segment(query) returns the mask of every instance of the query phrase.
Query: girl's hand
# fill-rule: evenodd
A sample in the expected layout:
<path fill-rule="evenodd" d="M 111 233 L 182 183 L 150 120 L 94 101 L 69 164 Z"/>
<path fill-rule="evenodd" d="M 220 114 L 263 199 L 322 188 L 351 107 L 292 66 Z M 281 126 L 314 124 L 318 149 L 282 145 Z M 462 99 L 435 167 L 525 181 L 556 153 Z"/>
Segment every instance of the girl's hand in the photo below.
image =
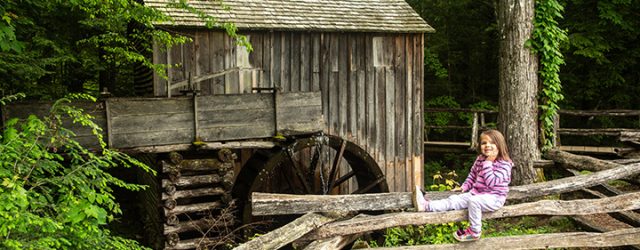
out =
<path fill-rule="evenodd" d="M 462 188 L 460 187 L 456 187 L 454 188 L 450 191 L 457 192 L 463 192 Z"/>
<path fill-rule="evenodd" d="M 486 158 L 486 160 L 491 161 L 495 161 L 496 157 L 497 159 L 498 152 L 497 150 L 493 150 L 489 152 L 488 152 L 485 154 Z"/>

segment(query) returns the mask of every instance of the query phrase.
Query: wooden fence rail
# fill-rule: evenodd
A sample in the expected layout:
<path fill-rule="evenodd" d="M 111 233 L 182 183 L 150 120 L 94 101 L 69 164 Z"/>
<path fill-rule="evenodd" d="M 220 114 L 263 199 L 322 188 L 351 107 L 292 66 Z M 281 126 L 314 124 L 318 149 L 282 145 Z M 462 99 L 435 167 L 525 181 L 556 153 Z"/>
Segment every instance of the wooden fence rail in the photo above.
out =
<path fill-rule="evenodd" d="M 574 152 L 579 152 L 603 154 L 629 154 L 638 150 L 631 147 L 623 147 L 619 148 L 609 147 L 592 147 L 579 145 L 577 146 L 572 145 L 560 146 L 560 136 L 604 136 L 615 137 L 619 141 L 628 143 L 632 143 L 640 141 L 640 118 L 636 128 L 560 128 L 560 118 L 565 116 L 584 117 L 593 117 L 597 116 L 614 117 L 640 117 L 640 110 L 599 110 L 595 111 L 583 110 L 558 110 L 559 115 L 556 120 L 556 133 L 555 144 L 564 150 Z M 448 152 L 454 149 L 467 149 L 471 151 L 477 146 L 476 139 L 480 130 L 489 129 L 486 115 L 496 115 L 498 111 L 460 108 L 426 108 L 424 113 L 469 113 L 473 116 L 471 125 L 455 125 L 451 124 L 443 125 L 434 125 L 425 123 L 424 127 L 425 133 L 425 141 L 424 139 L 425 150 Z M 429 129 L 461 130 L 469 130 L 469 140 L 462 142 L 455 142 L 433 141 L 428 139 Z M 497 122 L 495 119 L 490 122 Z"/>
<path fill-rule="evenodd" d="M 321 218 L 322 223 L 312 223 L 303 229 L 284 229 L 270 236 L 265 235 L 244 244 L 239 247 L 253 246 L 259 248 L 267 242 L 277 241 L 277 244 L 269 247 L 278 248 L 291 243 L 302 245 L 312 242 L 306 249 L 322 249 L 332 242 L 343 242 L 357 235 L 387 228 L 412 225 L 437 224 L 465 220 L 467 215 L 467 211 L 453 211 L 432 213 L 412 212 L 410 193 L 377 194 L 317 197 L 319 196 L 263 194 L 255 193 L 252 199 L 254 214 L 266 214 L 299 213 L 306 209 L 307 213 L 304 217 L 312 218 L 316 221 Z M 607 247 L 640 244 L 640 229 L 632 228 L 603 233 L 588 233 L 582 232 L 491 238 L 482 239 L 476 242 L 464 244 L 391 248 L 395 249 L 421 249 L 448 248 L 475 249 L 487 246 L 498 249 L 529 249 L 549 247 Z M 543 200 L 506 206 L 497 211 L 483 214 L 483 219 L 490 219 L 531 215 L 583 215 L 609 213 L 636 210 L 640 208 L 640 191 L 596 199 L 583 199 L 566 201 L 558 200 Z M 536 197 L 573 191 L 640 173 L 640 164 L 620 165 L 616 163 L 610 163 L 600 171 L 591 174 L 564 178 L 542 183 L 513 187 L 508 198 L 511 202 L 525 198 Z M 347 211 L 371 210 L 370 200 L 376 195 L 381 195 L 375 204 L 394 204 L 384 208 L 399 211 L 375 216 L 361 215 L 340 220 L 320 215 L 315 212 L 335 212 L 329 214 L 343 214 Z M 544 156 L 559 162 L 576 165 L 580 162 L 589 162 L 579 156 L 571 155 L 565 152 L 555 152 Z M 435 199 L 451 194 L 449 192 L 428 193 Z M 305 235 L 297 238 L 292 236 L 283 241 L 281 235 Z M 322 207 L 318 202 L 331 205 Z M 297 225 L 306 223 L 297 220 Z"/>

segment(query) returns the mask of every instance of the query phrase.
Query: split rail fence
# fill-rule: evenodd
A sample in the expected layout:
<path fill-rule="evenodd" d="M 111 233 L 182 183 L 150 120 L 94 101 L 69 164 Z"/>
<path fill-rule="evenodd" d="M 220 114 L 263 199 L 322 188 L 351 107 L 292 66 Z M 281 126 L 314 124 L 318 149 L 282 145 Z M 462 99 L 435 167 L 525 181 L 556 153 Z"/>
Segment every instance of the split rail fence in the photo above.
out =
<path fill-rule="evenodd" d="M 388 228 L 412 225 L 438 224 L 466 220 L 466 210 L 434 213 L 414 212 L 410 192 L 352 195 L 297 195 L 254 193 L 252 197 L 253 215 L 305 214 L 286 225 L 243 244 L 235 249 L 277 249 L 290 244 L 307 249 L 341 249 L 363 234 Z M 617 162 L 601 160 L 587 156 L 581 156 L 558 150 L 551 150 L 543 156 L 566 169 L 591 170 L 591 173 L 520 186 L 511 187 L 506 206 L 497 211 L 483 214 L 483 220 L 533 215 L 582 216 L 597 214 L 622 214 L 632 218 L 638 218 L 637 212 L 640 208 L 640 192 L 620 192 L 609 197 L 595 195 L 589 198 L 570 200 L 544 199 L 549 196 L 577 192 L 585 192 L 606 185 L 610 181 L 623 179 L 637 182 L 640 171 L 640 162 L 636 161 Z M 381 249 L 537 249 L 550 248 L 640 246 L 640 229 L 637 225 L 604 232 L 578 232 L 483 238 L 477 241 L 464 243 L 388 248 Z M 434 199 L 445 198 L 453 192 L 427 192 Z M 358 211 L 388 211 L 380 215 L 357 214 Z M 539 199 L 533 202 L 527 202 L 533 199 Z"/>
<path fill-rule="evenodd" d="M 614 155 L 625 157 L 632 155 L 640 156 L 637 146 L 640 139 L 640 110 L 559 110 L 555 122 L 555 134 L 558 135 L 555 144 L 561 150 L 575 153 L 601 155 Z M 426 151 L 437 152 L 445 152 L 473 150 L 477 144 L 476 139 L 480 131 L 489 128 L 495 128 L 498 112 L 491 110 L 468 109 L 462 108 L 426 108 L 424 113 L 431 114 L 444 113 L 451 114 L 451 124 L 439 125 L 425 123 L 424 130 L 425 137 L 424 142 Z M 588 136 L 610 137 L 625 144 L 620 146 L 586 145 L 575 145 L 580 143 L 571 142 L 565 145 L 561 144 L 560 138 L 579 137 L 584 138 Z M 458 131 L 469 131 L 464 141 L 442 141 L 430 139 L 429 136 L 433 130 Z M 626 128 L 585 128 L 585 124 L 594 122 L 595 118 L 601 118 L 622 120 L 631 125 Z M 471 117 L 471 125 L 455 122 L 455 115 L 466 114 Z M 573 120 L 573 124 L 566 123 L 565 127 L 560 126 L 560 119 Z"/>

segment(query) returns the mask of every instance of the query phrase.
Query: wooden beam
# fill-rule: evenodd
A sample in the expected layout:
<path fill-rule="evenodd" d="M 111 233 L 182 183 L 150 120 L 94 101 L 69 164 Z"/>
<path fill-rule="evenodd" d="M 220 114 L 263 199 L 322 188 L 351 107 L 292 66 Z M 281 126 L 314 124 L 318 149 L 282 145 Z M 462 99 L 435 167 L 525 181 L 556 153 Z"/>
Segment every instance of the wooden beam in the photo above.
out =
<path fill-rule="evenodd" d="M 598 199 L 585 199 L 568 201 L 554 200 L 543 200 L 535 202 L 506 206 L 494 212 L 486 213 L 483 214 L 483 219 L 490 219 L 531 215 L 575 215 L 586 214 L 607 213 L 632 210 L 640 208 L 640 192 L 637 192 L 608 198 Z M 392 213 L 374 216 L 355 218 L 337 222 L 330 223 L 305 236 L 305 239 L 318 239 L 367 232 L 400 226 L 434 224 L 439 224 L 457 221 L 461 221 L 467 219 L 467 210 L 457 210 L 459 211 L 437 212 L 408 212 Z"/>
<path fill-rule="evenodd" d="M 301 195 L 252 193 L 252 214 L 257 215 L 296 214 L 311 212 L 356 211 L 373 211 L 397 209 L 413 209 L 410 192 L 387 193 L 354 195 L 333 195 L 329 196 L 317 195 Z M 619 165 L 615 168 L 584 175 L 564 178 L 550 181 L 520 186 L 511 187 L 508 197 L 509 201 L 574 191 L 601 184 L 628 176 L 640 174 L 640 163 L 626 165 Z M 442 199 L 456 193 L 453 192 L 427 192 L 426 195 L 432 199 Z"/>
<path fill-rule="evenodd" d="M 484 238 L 474 242 L 461 243 L 455 244 L 446 244 L 411 246 L 384 248 L 376 248 L 376 250 L 417 250 L 440 249 L 537 249 L 560 248 L 580 248 L 584 247 L 593 248 L 613 247 L 640 244 L 640 228 L 632 228 L 613 231 L 605 233 L 573 232 L 567 233 L 539 234 L 516 236 L 498 237 Z"/>
<path fill-rule="evenodd" d="M 278 249 L 292 242 L 313 230 L 321 226 L 334 220 L 334 219 L 314 213 L 309 213 L 291 222 L 286 225 L 254 239 L 248 242 L 242 244 L 235 248 L 235 250 L 245 250 L 268 249 Z"/>
<path fill-rule="evenodd" d="M 627 165 L 619 164 L 614 162 L 601 160 L 593 157 L 572 154 L 567 152 L 555 149 L 547 151 L 544 155 L 544 157 L 553 161 L 561 164 L 565 167 L 571 169 L 579 170 L 598 171 L 608 170 L 625 166 L 629 166 L 633 165 L 636 169 L 640 168 L 640 162 L 630 162 L 632 163 Z M 620 177 L 619 179 L 622 179 L 622 177 L 631 177 L 639 173 L 635 173 Z M 640 180 L 640 178 L 633 178 L 637 180 Z M 598 184 L 605 183 L 603 182 Z"/>
<path fill-rule="evenodd" d="M 355 234 L 353 235 L 338 236 L 331 238 L 318 240 L 314 241 L 306 246 L 303 250 L 327 250 L 342 249 L 354 241 L 363 234 Z"/>
<path fill-rule="evenodd" d="M 378 211 L 402 208 L 413 208 L 411 194 L 407 192 L 401 193 L 384 193 L 351 195 L 300 195 L 264 193 L 254 192 L 251 197 L 252 203 L 252 212 L 253 216 L 266 215 L 291 214 L 302 214 L 312 212 L 343 212 L 364 210 L 365 211 Z"/>

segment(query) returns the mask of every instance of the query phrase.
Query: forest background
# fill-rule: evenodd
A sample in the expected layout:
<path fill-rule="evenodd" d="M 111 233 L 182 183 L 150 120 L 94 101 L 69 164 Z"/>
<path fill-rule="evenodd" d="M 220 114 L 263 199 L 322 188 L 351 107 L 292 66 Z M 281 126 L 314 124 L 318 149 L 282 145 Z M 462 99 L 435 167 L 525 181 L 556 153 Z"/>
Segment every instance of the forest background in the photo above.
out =
<path fill-rule="evenodd" d="M 23 92 L 29 99 L 57 99 L 77 91 L 96 97 L 105 86 L 115 96 L 129 96 L 133 94 L 134 66 L 139 65 L 161 69 L 162 65 L 152 65 L 144 58 L 149 52 L 151 38 L 159 39 L 169 44 L 183 42 L 184 38 L 172 37 L 164 30 L 140 28 L 152 26 L 152 22 L 167 18 L 154 11 L 128 0 L 104 1 L 86 0 L 54 1 L 23 0 L 19 1 L 2 1 L 0 7 L 0 97 Z M 561 46 L 564 62 L 559 72 L 565 98 L 559 104 L 562 109 L 599 110 L 606 109 L 640 109 L 640 61 L 640 0 L 559 0 L 565 11 L 555 18 L 568 37 Z M 497 110 L 498 96 L 498 51 L 499 39 L 496 20 L 495 2 L 490 0 L 464 0 L 448 1 L 406 0 L 438 32 L 426 34 L 425 63 L 425 107 L 467 107 Z M 81 199 L 87 210 L 63 210 L 78 206 L 71 201 L 67 204 L 56 204 L 63 213 L 74 213 L 79 221 L 52 221 L 41 218 L 47 230 L 55 231 L 58 226 L 73 223 L 85 223 L 78 227 L 99 231 L 94 237 L 97 242 L 102 235 L 98 225 L 104 224 L 106 213 L 94 198 Z M 16 216 L 6 211 L 16 208 L 22 209 L 31 204 L 16 186 L 19 180 L 3 179 L 3 191 L 1 198 L 7 201 L 21 200 L 25 203 L 5 205 L 0 216 L 7 219 Z M 589 125 L 604 127 L 638 126 L 636 122 L 630 125 L 603 118 L 588 120 Z M 46 126 L 33 120 L 28 134 L 18 135 L 36 139 Z M 7 230 L 30 232 L 30 228 L 14 228 L 20 220 L 12 224 L 0 224 L 0 234 L 4 237 Z M 52 242 L 35 242 L 42 245 L 69 244 L 52 238 L 41 238 Z M 238 37 L 232 25 L 223 24 L 218 26 L 227 30 L 230 35 Z M 66 239 L 82 239 L 87 235 L 77 235 Z M 18 136 L 5 131 L 3 139 L 8 140 L 7 135 Z M 36 153 L 48 155 L 45 147 Z M 96 218 L 89 224 L 81 218 Z M 106 189 L 104 198 L 112 201 Z M 26 221 L 36 218 L 21 216 Z M 133 27 L 132 21 L 142 25 Z M 22 146 L 15 144 L 11 150 Z M 112 244 L 121 244 L 117 239 Z M 16 192 L 7 193 L 10 188 Z"/>

